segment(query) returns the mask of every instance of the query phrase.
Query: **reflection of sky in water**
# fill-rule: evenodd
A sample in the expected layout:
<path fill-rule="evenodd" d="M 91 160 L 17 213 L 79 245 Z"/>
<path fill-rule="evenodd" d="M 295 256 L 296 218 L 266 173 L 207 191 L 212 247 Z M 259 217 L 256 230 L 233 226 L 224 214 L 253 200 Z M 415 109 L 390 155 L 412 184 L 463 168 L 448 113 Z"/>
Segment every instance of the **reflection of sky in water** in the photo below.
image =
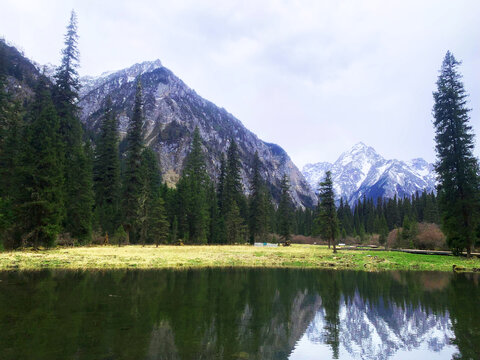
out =
<path fill-rule="evenodd" d="M 439 315 L 427 312 L 418 307 L 407 306 L 403 307 L 390 303 L 385 306 L 383 302 L 373 305 L 364 301 L 357 292 L 352 300 L 346 303 L 342 296 L 339 315 L 338 336 L 339 343 L 338 352 L 338 359 L 343 360 L 347 359 L 410 360 L 450 359 L 457 351 L 456 346 L 450 344 L 450 340 L 454 335 L 448 313 Z M 329 359 L 334 358 L 332 346 L 327 343 L 327 325 L 325 309 L 320 307 L 302 337 L 297 341 L 289 359 Z"/>

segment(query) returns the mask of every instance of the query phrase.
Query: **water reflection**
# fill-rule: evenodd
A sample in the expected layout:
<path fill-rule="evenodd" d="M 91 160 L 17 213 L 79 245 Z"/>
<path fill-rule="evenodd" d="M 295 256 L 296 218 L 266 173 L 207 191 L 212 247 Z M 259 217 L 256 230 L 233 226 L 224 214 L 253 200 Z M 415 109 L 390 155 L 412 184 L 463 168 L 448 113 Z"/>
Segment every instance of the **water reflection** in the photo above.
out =
<path fill-rule="evenodd" d="M 480 359 L 480 316 L 477 310 L 480 294 L 477 275 L 433 273 L 370 273 L 293 270 L 203 270 L 199 271 L 139 271 L 0 273 L 0 359 L 294 359 L 421 359 Z"/>

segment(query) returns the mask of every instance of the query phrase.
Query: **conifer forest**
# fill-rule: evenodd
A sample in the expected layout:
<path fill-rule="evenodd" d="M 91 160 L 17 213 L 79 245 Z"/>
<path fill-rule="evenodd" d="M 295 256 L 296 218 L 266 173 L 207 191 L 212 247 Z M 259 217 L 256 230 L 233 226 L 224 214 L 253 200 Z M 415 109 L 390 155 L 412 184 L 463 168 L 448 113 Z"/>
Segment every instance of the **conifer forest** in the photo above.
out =
<path fill-rule="evenodd" d="M 45 73 L 30 81 L 35 93 L 22 97 L 9 89 L 7 78 L 22 68 L 11 63 L 6 55 L 7 44 L 3 42 L 0 48 L 0 229 L 3 249 L 50 247 L 60 244 L 82 245 L 91 244 L 232 244 L 262 242 L 289 242 L 299 236 L 332 243 L 363 243 L 374 242 L 384 247 L 449 248 L 458 254 L 465 250 L 470 253 L 477 243 L 479 228 L 479 203 L 478 160 L 472 155 L 473 137 L 458 62 L 449 51 L 445 57 L 438 80 L 433 109 L 438 159 L 435 166 L 438 176 L 437 192 L 417 192 L 410 197 L 376 198 L 364 197 L 352 205 L 342 198 L 336 199 L 330 178 L 318 184 L 319 202 L 312 207 L 296 207 L 291 199 L 289 178 L 284 174 L 279 193 L 273 194 L 262 176 L 262 164 L 256 152 L 247 188 L 243 185 L 241 177 L 241 159 L 235 139 L 231 138 L 228 149 L 221 161 L 218 177 L 211 177 L 207 171 L 209 161 L 200 132 L 196 129 L 178 181 L 173 187 L 162 179 L 160 158 L 146 143 L 144 137 L 144 102 L 141 79 L 137 79 L 134 103 L 125 136 L 120 136 L 118 115 L 108 98 L 97 132 L 86 128 L 79 119 L 79 60 L 77 22 L 76 15 L 73 11 L 65 34 L 60 65 L 49 78 Z M 433 231 L 438 241 L 433 244 L 425 244 L 417 238 L 424 231 Z"/>

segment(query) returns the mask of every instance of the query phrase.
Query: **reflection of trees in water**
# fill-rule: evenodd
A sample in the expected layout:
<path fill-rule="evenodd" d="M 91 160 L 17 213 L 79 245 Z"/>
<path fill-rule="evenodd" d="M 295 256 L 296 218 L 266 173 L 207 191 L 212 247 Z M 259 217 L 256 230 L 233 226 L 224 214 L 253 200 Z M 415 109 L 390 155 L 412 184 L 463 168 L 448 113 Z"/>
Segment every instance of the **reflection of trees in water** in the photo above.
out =
<path fill-rule="evenodd" d="M 433 351 L 440 349 L 449 341 L 442 335 L 448 332 L 450 314 L 457 344 L 461 352 L 478 359 L 479 321 L 473 299 L 480 299 L 478 285 L 464 275 L 432 274 L 340 272 L 289 270 L 222 270 L 193 271 L 139 271 L 10 273 L 0 274 L 0 358 L 5 359 L 166 359 L 286 359 L 305 332 L 311 340 L 328 344 L 337 358 L 340 344 L 353 353 L 363 352 L 368 357 L 368 348 L 374 348 L 386 355 L 399 349 L 414 348 L 425 340 Z"/>

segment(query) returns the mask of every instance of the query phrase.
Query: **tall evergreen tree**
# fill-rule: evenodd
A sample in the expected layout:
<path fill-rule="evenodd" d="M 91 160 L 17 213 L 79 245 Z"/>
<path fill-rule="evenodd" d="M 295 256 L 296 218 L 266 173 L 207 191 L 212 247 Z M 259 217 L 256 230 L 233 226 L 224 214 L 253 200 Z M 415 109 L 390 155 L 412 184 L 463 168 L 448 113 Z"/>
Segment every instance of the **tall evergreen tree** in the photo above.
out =
<path fill-rule="evenodd" d="M 6 72 L 4 64 L 4 51 L 0 43 L 0 238 L 0 247 L 1 245 L 3 236 L 7 230 L 12 228 L 15 223 L 15 218 L 13 210 L 13 196 L 19 187 L 18 170 L 20 166 L 19 161 L 19 154 L 24 140 L 22 136 L 24 124 L 23 119 L 24 112 L 20 102 L 12 97 L 6 88 Z"/>
<path fill-rule="evenodd" d="M 243 193 L 243 186 L 241 182 L 240 172 L 241 166 L 236 142 L 232 139 L 227 152 L 227 158 L 225 172 L 225 183 L 223 191 L 223 211 L 225 219 L 225 228 L 227 232 L 227 242 L 237 242 L 241 241 L 245 231 L 245 221 L 247 217 L 247 206 L 245 197 Z"/>
<path fill-rule="evenodd" d="M 142 244 L 154 242 L 157 246 L 161 243 L 165 242 L 168 237 L 169 231 L 169 225 L 166 213 L 164 200 L 161 195 L 162 186 L 161 183 L 160 166 L 155 153 L 151 148 L 145 147 L 142 152 L 141 167 L 141 178 L 142 184 L 140 196 L 140 202 L 139 213 L 137 219 L 139 230 L 140 241 Z"/>
<path fill-rule="evenodd" d="M 124 180 L 123 181 L 123 216 L 124 228 L 127 233 L 127 242 L 129 242 L 131 237 L 133 242 L 137 241 L 137 237 L 135 233 L 138 230 L 137 225 L 137 219 L 140 213 L 140 205 L 142 189 L 142 153 L 144 145 L 143 140 L 143 122 L 144 120 L 143 109 L 142 88 L 140 79 L 137 79 L 133 113 L 129 123 L 126 137 L 127 143 Z"/>
<path fill-rule="evenodd" d="M 159 194 L 155 194 L 151 204 L 150 209 L 148 221 L 148 234 L 157 247 L 160 243 L 164 243 L 167 241 L 169 233 L 169 225 L 165 208 L 165 204 L 163 199 Z"/>
<path fill-rule="evenodd" d="M 240 171 L 241 166 L 239 157 L 238 152 L 238 147 L 235 141 L 232 138 L 229 148 L 227 152 L 227 158 L 225 178 L 224 199 L 225 199 L 224 210 L 227 214 L 234 201 L 240 207 L 242 206 L 241 202 L 243 201 L 243 187 L 241 182 Z"/>
<path fill-rule="evenodd" d="M 290 189 L 290 186 L 288 178 L 286 174 L 284 174 L 280 185 L 281 191 L 279 206 L 278 208 L 279 234 L 282 237 L 283 241 L 287 241 L 291 239 L 292 217 L 292 201 L 289 193 Z"/>
<path fill-rule="evenodd" d="M 255 242 L 255 238 L 260 237 L 264 237 L 266 233 L 266 226 L 267 226 L 265 214 L 266 211 L 265 206 L 265 187 L 262 180 L 260 172 L 261 167 L 261 163 L 257 152 L 255 152 L 254 159 L 251 184 L 250 207 L 249 215 L 250 215 L 249 227 L 250 231 L 250 241 L 252 245 Z"/>
<path fill-rule="evenodd" d="M 179 180 L 178 189 L 183 209 L 185 214 L 186 226 L 189 241 L 196 243 L 206 243 L 208 230 L 208 202 L 206 198 L 210 184 L 206 169 L 205 157 L 201 145 L 201 136 L 197 127 L 194 132 L 191 150 L 185 159 L 185 163 L 181 179 Z"/>
<path fill-rule="evenodd" d="M 443 62 L 437 82 L 437 91 L 433 94 L 435 103 L 433 109 L 437 158 L 435 169 L 437 173 L 438 187 L 438 197 L 442 220 L 442 227 L 447 239 L 448 244 L 457 254 L 466 249 L 469 256 L 475 240 L 475 230 L 479 220 L 479 194 L 478 167 L 477 159 L 473 156 L 474 136 L 469 120 L 467 104 L 467 94 L 464 88 L 458 68 L 460 64 L 451 53 L 447 52 Z"/>
<path fill-rule="evenodd" d="M 53 245 L 61 228 L 61 221 L 64 213 L 62 153 L 63 148 L 59 134 L 59 122 L 55 108 L 51 100 L 51 95 L 46 85 L 46 80 L 42 77 L 39 82 L 33 104 L 29 113 L 28 122 L 24 139 L 24 145 L 20 161 L 20 180 L 21 186 L 16 197 L 17 219 L 22 236 L 22 244 L 30 240 L 35 248 L 41 244 L 47 246 Z"/>
<path fill-rule="evenodd" d="M 76 13 L 72 11 L 64 42 L 65 46 L 62 52 L 61 64 L 55 74 L 56 85 L 54 91 L 54 100 L 60 121 L 60 130 L 65 150 L 64 172 L 65 180 L 65 205 L 66 211 L 65 224 L 65 230 L 75 237 L 85 240 L 89 238 L 91 232 L 92 212 L 94 200 L 91 165 L 82 140 L 83 132 L 78 115 L 78 93 L 80 86 L 77 69 L 78 68 L 79 54 L 77 46 L 78 38 Z"/>
<path fill-rule="evenodd" d="M 333 244 L 333 252 L 336 253 L 336 246 L 335 242 L 338 232 L 338 223 L 333 186 L 333 184 L 330 171 L 327 171 L 324 181 L 320 182 L 319 187 L 319 212 L 318 212 L 321 235 L 328 240 L 329 248 L 331 243 Z"/>
<path fill-rule="evenodd" d="M 112 108 L 112 103 L 110 97 L 108 97 L 105 106 L 105 113 L 100 125 L 100 134 L 97 142 L 95 151 L 94 170 L 95 208 L 99 225 L 102 231 L 113 234 L 118 225 L 118 218 L 120 195 L 120 168 L 118 146 L 118 122 Z"/>

